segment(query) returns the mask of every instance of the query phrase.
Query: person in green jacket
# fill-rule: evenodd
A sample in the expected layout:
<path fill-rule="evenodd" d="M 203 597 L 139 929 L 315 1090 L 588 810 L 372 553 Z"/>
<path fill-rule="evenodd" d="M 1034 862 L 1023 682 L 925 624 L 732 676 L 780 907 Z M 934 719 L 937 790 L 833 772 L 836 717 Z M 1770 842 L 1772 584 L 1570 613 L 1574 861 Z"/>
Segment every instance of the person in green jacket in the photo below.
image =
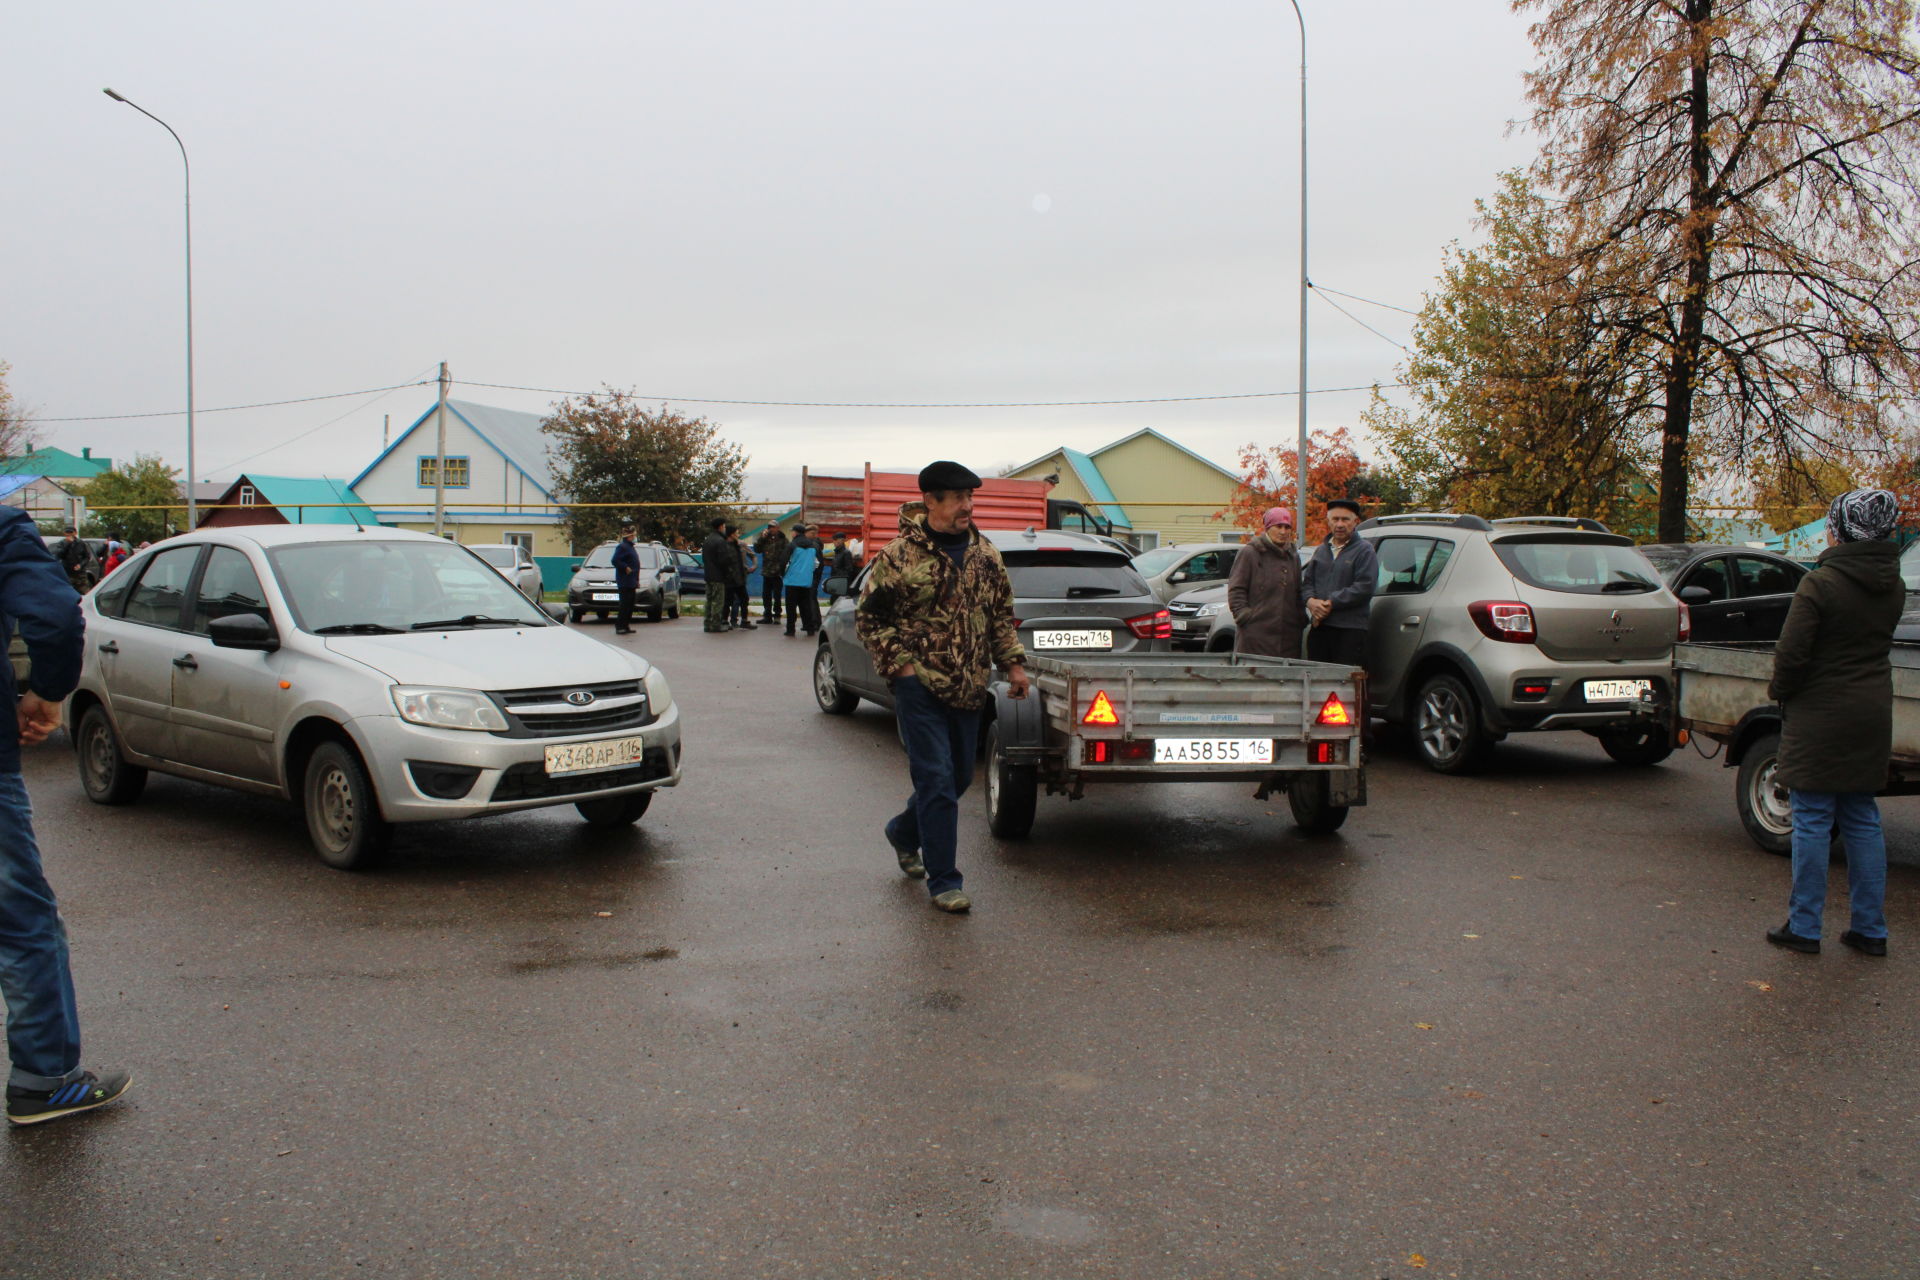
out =
<path fill-rule="evenodd" d="M 1865 955 L 1884 956 L 1887 948 L 1884 903 L 1887 855 L 1875 795 L 1886 787 L 1891 755 L 1893 690 L 1890 649 L 1905 599 L 1897 548 L 1889 539 L 1900 513 L 1894 495 L 1882 489 L 1860 489 L 1835 497 L 1828 514 L 1828 547 L 1798 586 L 1777 645 L 1769 696 L 1782 707 L 1782 734 L 1776 784 L 1789 788 L 1793 820 L 1790 910 L 1787 923 L 1765 935 L 1772 944 L 1804 953 L 1819 952 L 1831 837 L 1837 826 L 1847 857 L 1852 922 L 1840 941 Z"/>

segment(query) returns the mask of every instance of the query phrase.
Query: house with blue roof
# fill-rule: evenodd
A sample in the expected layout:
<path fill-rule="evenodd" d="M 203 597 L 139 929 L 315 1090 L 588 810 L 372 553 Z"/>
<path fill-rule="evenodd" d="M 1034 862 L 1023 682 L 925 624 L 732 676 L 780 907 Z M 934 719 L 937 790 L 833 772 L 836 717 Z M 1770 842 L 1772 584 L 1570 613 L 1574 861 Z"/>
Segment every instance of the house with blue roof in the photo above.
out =
<path fill-rule="evenodd" d="M 55 447 L 42 447 L 23 455 L 0 459 L 0 474 L 45 476 L 64 483 L 70 481 L 83 483 L 95 479 L 113 468 L 110 458 L 94 458 L 89 447 L 84 447 L 79 455 Z"/>
<path fill-rule="evenodd" d="M 240 476 L 226 488 L 213 506 L 204 509 L 199 528 L 273 524 L 355 524 L 368 527 L 379 524 L 374 512 L 345 484 L 337 480 L 271 476 L 251 473 Z"/>
<path fill-rule="evenodd" d="M 1242 539 L 1245 535 L 1217 515 L 1230 505 L 1241 477 L 1152 428 L 1145 428 L 1088 452 L 1061 447 L 1003 473 L 1013 478 L 1049 480 L 1053 485 L 1051 497 L 1076 500 L 1112 521 L 1114 534 L 1143 551 L 1160 545 Z"/>
<path fill-rule="evenodd" d="M 449 399 L 446 417 L 446 473 L 443 487 L 447 533 L 462 544 L 515 543 L 525 546 L 537 557 L 566 557 L 572 550 L 563 529 L 540 415 Z M 387 525 L 431 532 L 434 527 L 436 476 L 438 466 L 436 408 L 430 406 L 349 484 Z"/>

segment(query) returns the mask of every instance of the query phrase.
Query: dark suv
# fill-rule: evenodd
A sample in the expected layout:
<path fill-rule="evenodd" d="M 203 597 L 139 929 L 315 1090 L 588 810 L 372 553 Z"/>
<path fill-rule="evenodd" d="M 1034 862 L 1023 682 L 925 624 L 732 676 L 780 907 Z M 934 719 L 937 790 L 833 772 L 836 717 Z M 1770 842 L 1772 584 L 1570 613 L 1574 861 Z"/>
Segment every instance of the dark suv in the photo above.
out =
<path fill-rule="evenodd" d="M 1058 657 L 1168 651 L 1171 647 L 1171 617 L 1143 578 L 1133 569 L 1129 557 L 1090 535 L 1061 531 L 1031 530 L 1023 531 L 981 531 L 1000 552 L 1009 572 L 1019 639 L 1028 652 Z M 855 631 L 855 612 L 867 569 L 855 578 L 852 593 L 834 602 L 824 618 L 813 673 L 814 692 L 821 709 L 833 714 L 850 713 L 862 697 L 890 709 L 892 696 Z"/>

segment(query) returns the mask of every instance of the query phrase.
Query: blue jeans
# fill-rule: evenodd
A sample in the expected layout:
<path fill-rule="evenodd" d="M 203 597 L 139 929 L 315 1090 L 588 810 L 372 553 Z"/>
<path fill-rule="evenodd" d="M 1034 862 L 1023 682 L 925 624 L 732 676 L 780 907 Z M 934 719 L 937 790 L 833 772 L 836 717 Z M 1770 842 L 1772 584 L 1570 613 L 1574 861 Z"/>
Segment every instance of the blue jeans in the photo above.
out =
<path fill-rule="evenodd" d="M 973 774 L 981 711 L 950 708 L 927 691 L 916 676 L 905 676 L 892 682 L 898 731 L 908 757 L 913 792 L 904 811 L 887 824 L 888 838 L 901 848 L 919 848 L 927 873 L 927 885 L 931 895 L 962 888 L 963 878 L 957 867 L 958 798 L 969 788 Z"/>
<path fill-rule="evenodd" d="M 0 994 L 4 995 L 12 1085 L 46 1090 L 80 1077 L 80 1041 L 75 995 L 69 967 L 67 939 L 52 890 L 44 876 L 32 827 L 30 801 L 20 772 L 0 772 Z"/>
<path fill-rule="evenodd" d="M 1819 939 L 1826 896 L 1831 835 L 1837 823 L 1846 854 L 1851 910 L 1851 930 L 1869 938 L 1885 938 L 1884 895 L 1886 876 L 1886 854 L 1879 809 L 1872 793 L 1830 793 L 1795 789 L 1790 792 L 1792 808 L 1792 884 L 1788 927 L 1795 935 Z"/>

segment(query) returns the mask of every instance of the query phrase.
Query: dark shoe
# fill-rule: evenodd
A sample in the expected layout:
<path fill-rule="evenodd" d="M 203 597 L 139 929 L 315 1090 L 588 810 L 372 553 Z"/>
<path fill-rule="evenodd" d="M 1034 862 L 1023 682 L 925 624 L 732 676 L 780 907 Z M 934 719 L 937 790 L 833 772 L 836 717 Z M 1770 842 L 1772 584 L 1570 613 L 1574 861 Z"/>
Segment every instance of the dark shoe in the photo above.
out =
<path fill-rule="evenodd" d="M 739 629 L 753 630 L 757 629 L 758 624 L 749 621 L 735 624 Z"/>
<path fill-rule="evenodd" d="M 788 629 L 784 631 L 785 638 L 795 638 L 796 634 L 794 630 Z"/>
<path fill-rule="evenodd" d="M 964 913 L 970 911 L 971 901 L 962 890 L 948 890 L 932 898 L 932 906 L 941 911 L 951 913 Z"/>
<path fill-rule="evenodd" d="M 633 629 L 628 628 L 626 629 L 616 629 L 613 634 L 618 635 L 630 635 L 635 633 Z"/>
<path fill-rule="evenodd" d="M 1793 932 L 1784 924 L 1778 928 L 1767 930 L 1766 939 L 1774 945 L 1806 954 L 1819 954 L 1821 947 L 1820 939 L 1804 937 Z"/>
<path fill-rule="evenodd" d="M 1880 938 L 1867 937 L 1853 930 L 1846 930 L 1840 937 L 1843 944 L 1861 953 L 1869 956 L 1884 957 L 1887 953 L 1887 941 L 1884 937 Z"/>
<path fill-rule="evenodd" d="M 114 1071 L 99 1076 L 89 1071 L 78 1079 L 51 1090 L 35 1090 L 9 1085 L 6 1091 L 7 1120 L 16 1125 L 34 1124 L 93 1109 L 111 1103 L 125 1092 L 132 1081 L 128 1072 Z"/>
<path fill-rule="evenodd" d="M 900 869 L 904 875 L 913 880 L 922 880 L 926 878 L 926 870 L 918 849 L 905 847 L 895 838 L 891 819 L 884 829 L 885 838 L 896 854 Z"/>

